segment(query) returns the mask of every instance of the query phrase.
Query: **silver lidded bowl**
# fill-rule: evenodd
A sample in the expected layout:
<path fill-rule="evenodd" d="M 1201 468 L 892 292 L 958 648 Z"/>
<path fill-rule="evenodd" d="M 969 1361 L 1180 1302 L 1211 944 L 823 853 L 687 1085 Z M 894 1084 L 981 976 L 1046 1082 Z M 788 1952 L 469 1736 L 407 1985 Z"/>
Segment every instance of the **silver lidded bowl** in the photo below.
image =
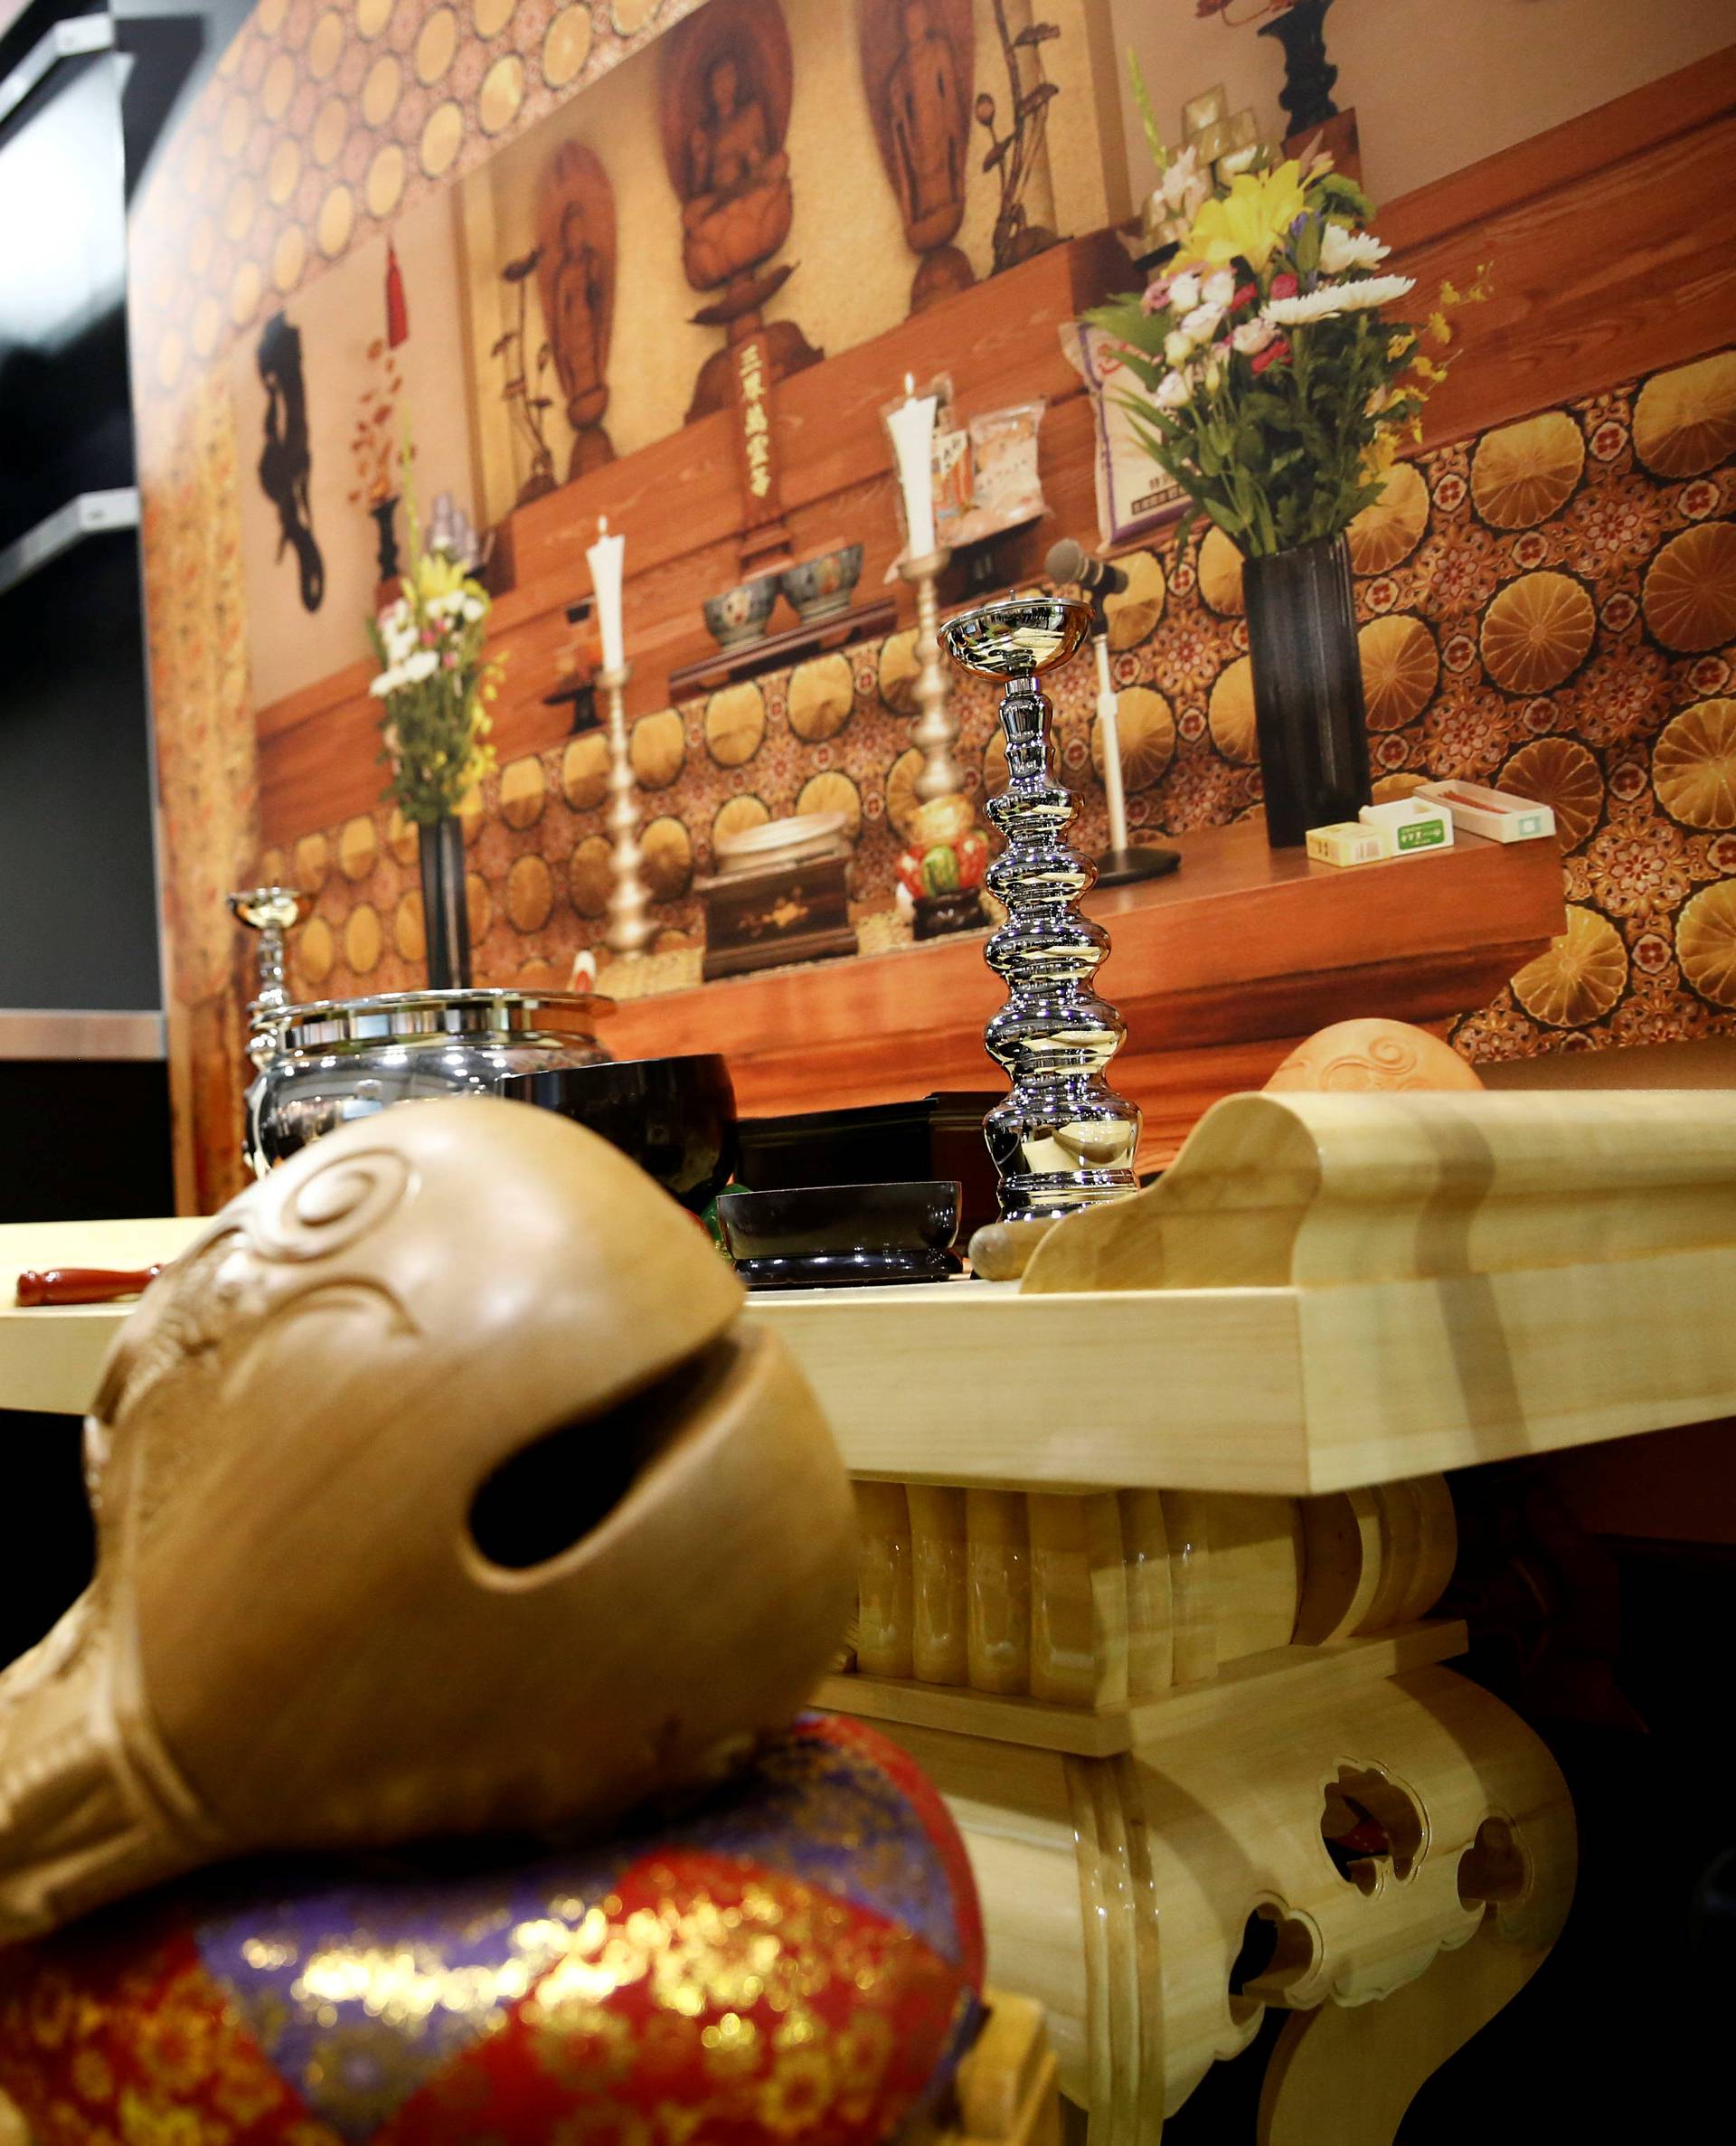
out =
<path fill-rule="evenodd" d="M 596 1018 L 613 1006 L 607 997 L 560 992 L 476 988 L 406 992 L 292 1006 L 255 1023 L 254 1054 L 260 1070 L 246 1098 L 246 1158 L 257 1177 L 336 1128 L 399 1102 L 456 1094 L 493 1094 L 504 1077 L 611 1062 L 595 1036 Z"/>

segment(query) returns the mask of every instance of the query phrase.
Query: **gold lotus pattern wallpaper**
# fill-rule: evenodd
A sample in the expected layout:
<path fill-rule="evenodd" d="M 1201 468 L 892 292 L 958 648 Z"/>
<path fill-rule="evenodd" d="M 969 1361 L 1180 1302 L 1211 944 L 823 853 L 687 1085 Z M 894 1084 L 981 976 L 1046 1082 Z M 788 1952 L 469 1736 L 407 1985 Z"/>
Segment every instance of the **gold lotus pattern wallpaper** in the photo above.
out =
<path fill-rule="evenodd" d="M 1733 1026 L 1736 983 L 1736 353 L 1725 353 L 1438 451 L 1396 470 L 1385 497 L 1352 532 L 1373 752 L 1381 796 L 1445 776 L 1486 780 L 1552 805 L 1564 852 L 1571 928 L 1489 1007 L 1465 1011 L 1453 1037 L 1472 1059 L 1698 1035 Z M 913 661 L 908 632 L 643 717 L 631 735 L 667 982 L 689 980 L 701 916 L 693 882 L 710 869 L 715 833 L 796 810 L 843 810 L 855 844 L 854 894 L 863 912 L 890 912 L 900 830 L 914 802 L 908 726 Z M 1157 548 L 1135 553 L 1112 619 L 1130 819 L 1141 832 L 1180 834 L 1259 810 L 1251 682 L 1236 554 L 1214 534 L 1187 561 Z M 594 733 L 503 767 L 467 815 L 471 915 L 480 980 L 563 982 L 576 950 L 600 945 L 609 883 L 604 742 Z M 417 980 L 422 940 L 413 837 L 382 812 L 308 833 L 259 865 L 318 892 L 317 908 L 293 951 L 297 987 L 308 997 L 398 988 Z M 1080 794 L 1083 844 L 1106 841 L 1090 665 L 1077 663 L 1052 683 L 1061 765 Z M 961 679 L 954 687 L 972 786 L 994 789 L 1005 777 L 987 688 Z"/>

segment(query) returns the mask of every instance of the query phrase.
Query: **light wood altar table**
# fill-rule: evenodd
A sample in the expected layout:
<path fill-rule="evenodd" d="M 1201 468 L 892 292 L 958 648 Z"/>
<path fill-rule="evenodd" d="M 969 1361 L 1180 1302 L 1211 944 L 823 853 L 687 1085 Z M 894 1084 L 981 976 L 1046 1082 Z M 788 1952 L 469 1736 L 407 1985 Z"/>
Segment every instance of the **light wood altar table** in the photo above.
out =
<path fill-rule="evenodd" d="M 1560 1932 L 1574 1883 L 1574 1823 L 1562 1781 L 1543 1745 L 1507 1707 L 1442 1664 L 1465 1648 L 1463 1626 L 1429 1614 L 1453 1571 L 1454 1511 L 1442 1470 L 1713 1417 L 1736 1410 L 1736 1325 L 1718 1314 L 1736 1283 L 1736 1100 L 1717 1092 L 1237 1096 L 1212 1111 L 1159 1186 L 1061 1225 L 1019 1282 L 762 1297 L 750 1315 L 785 1336 L 823 1400 L 859 1488 L 863 1525 L 854 1664 L 819 1695 L 889 1729 L 937 1778 L 963 1828 L 984 1896 L 994 1979 L 1043 2000 L 1068 2090 L 1090 2109 L 1092 2146 L 1151 2141 L 1213 2062 L 1246 2046 L 1269 2004 L 1288 2013 L 1267 2075 L 1260 2135 L 1275 2146 L 1386 2146 L 1419 2084 L 1524 1983 Z M 122 1310 L 0 1311 L 0 1406 L 80 1412 Z M 188 1220 L 0 1228 L 0 1272 L 52 1261 L 128 1265 L 177 1250 L 203 1224 Z"/>

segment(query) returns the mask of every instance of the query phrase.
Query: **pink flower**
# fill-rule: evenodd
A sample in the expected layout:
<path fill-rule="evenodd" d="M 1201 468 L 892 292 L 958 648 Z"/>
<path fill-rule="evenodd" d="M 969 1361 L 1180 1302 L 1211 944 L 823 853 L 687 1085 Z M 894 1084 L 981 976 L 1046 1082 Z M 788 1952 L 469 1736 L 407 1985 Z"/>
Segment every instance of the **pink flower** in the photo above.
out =
<path fill-rule="evenodd" d="M 1290 345 L 1288 339 L 1280 336 L 1255 355 L 1251 359 L 1252 370 L 1257 374 L 1262 373 L 1274 364 L 1288 363 L 1290 355 Z"/>
<path fill-rule="evenodd" d="M 1297 278 L 1292 273 L 1285 272 L 1274 278 L 1269 296 L 1273 299 L 1287 299 L 1297 295 L 1299 288 Z"/>
<path fill-rule="evenodd" d="M 1170 283 L 1167 278 L 1160 277 L 1150 283 L 1142 297 L 1141 305 L 1143 313 L 1149 316 L 1166 310 L 1170 303 Z"/>
<path fill-rule="evenodd" d="M 1235 291 L 1231 303 L 1231 311 L 1237 311 L 1258 302 L 1260 295 L 1257 285 L 1250 282 L 1241 286 Z"/>

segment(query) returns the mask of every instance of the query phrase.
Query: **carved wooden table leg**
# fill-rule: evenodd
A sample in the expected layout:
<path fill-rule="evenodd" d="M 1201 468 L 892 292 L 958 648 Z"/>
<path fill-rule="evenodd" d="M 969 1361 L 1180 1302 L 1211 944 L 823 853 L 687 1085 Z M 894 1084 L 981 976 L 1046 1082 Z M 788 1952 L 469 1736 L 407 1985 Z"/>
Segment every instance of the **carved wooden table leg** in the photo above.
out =
<path fill-rule="evenodd" d="M 1175 1735 L 1141 1746 L 1134 1762 L 1162 1944 L 1160 1996 L 1166 2110 L 1177 2108 L 1215 2058 L 1231 2056 L 1254 2036 L 1264 2005 L 1364 2008 L 1429 1974 L 1439 1956 L 1470 1945 L 1489 1915 L 1496 1936 L 1536 1959 L 1555 1941 L 1571 1895 L 1574 1829 L 1563 1782 L 1544 1748 L 1501 1703 L 1452 1671 L 1432 1669 L 1370 1684 L 1328 1701 L 1272 1706 L 1208 1740 Z M 1350 2133 L 1338 2120 L 1341 2082 L 1325 2061 L 1293 2064 L 1289 2084 L 1275 2099 L 1288 2146 L 1387 2146 L 1393 2131 Z M 1429 2016 L 1420 1998 L 1387 2028 L 1375 2009 L 1322 2033 L 1324 2048 L 1351 2039 L 1361 2071 L 1365 2031 L 1371 2056 L 1403 2035 L 1402 2018 Z M 1411 2051 L 1410 2093 L 1433 2066 L 1421 2046 Z M 1439 2062 L 1482 2020 L 1466 2017 L 1462 2031 L 1438 2040 Z M 1492 1997 L 1500 1980 L 1477 1977 L 1477 1989 Z"/>
<path fill-rule="evenodd" d="M 1421 1978 L 1374 2006 L 1351 2009 L 1330 2004 L 1287 2018 L 1268 2066 L 1260 2108 L 1257 2146 L 1389 2146 L 1421 2085 L 1517 1993 L 1546 1956 L 1547 1946 L 1508 1940 L 1492 1915 L 1467 1945 L 1444 1956 Z"/>
<path fill-rule="evenodd" d="M 1574 1829 L 1563 1783 L 1543 1745 L 1498 1700 L 1439 1664 L 1464 1647 L 1462 1627 L 1424 1619 L 1451 1573 L 1456 1543 L 1451 1498 L 1438 1476 L 1311 1498 L 1128 1490 L 1069 1494 L 859 1484 L 863 1538 L 858 1674 L 831 1679 L 824 1698 L 887 1727 L 936 1778 L 961 1826 L 983 1895 L 993 1975 L 1044 2004 L 1066 2093 L 1090 2111 L 1090 2146 L 1149 2146 L 1212 2063 L 1246 2047 L 1268 2003 L 1292 2009 L 1262 2117 L 1271 2146 L 1385 2146 L 1418 2085 L 1516 1989 L 1554 1941 L 1572 1890 Z M 1351 2074 L 1360 2082 L 1354 2126 L 1344 2100 Z"/>

